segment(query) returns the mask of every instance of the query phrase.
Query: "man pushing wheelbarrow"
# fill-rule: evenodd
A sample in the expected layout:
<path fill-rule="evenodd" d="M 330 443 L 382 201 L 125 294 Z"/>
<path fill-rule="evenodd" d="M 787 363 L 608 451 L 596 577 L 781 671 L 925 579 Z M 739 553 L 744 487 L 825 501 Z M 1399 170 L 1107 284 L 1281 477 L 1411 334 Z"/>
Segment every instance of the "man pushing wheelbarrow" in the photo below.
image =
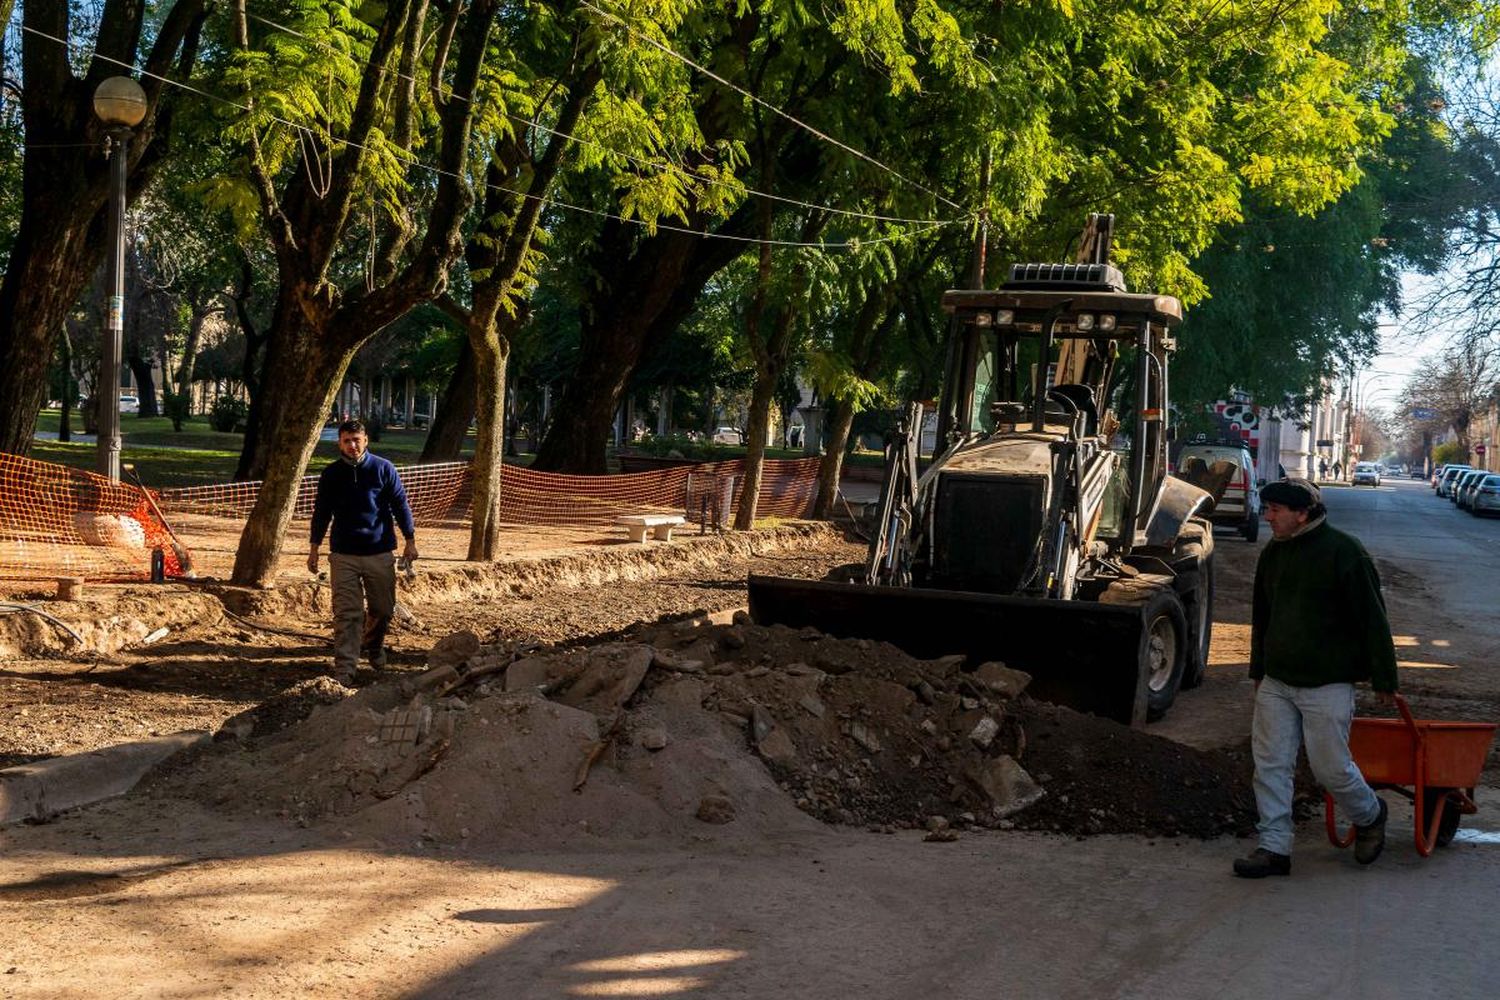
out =
<path fill-rule="evenodd" d="M 1319 489 L 1306 480 L 1287 477 L 1262 489 L 1263 515 L 1274 535 L 1258 560 L 1253 593 L 1250 675 L 1256 687 L 1252 742 L 1259 845 L 1248 857 L 1234 860 L 1233 874 L 1247 879 L 1289 874 L 1294 833 L 1292 802 L 1298 747 L 1304 745 L 1315 778 L 1354 824 L 1355 857 L 1362 864 L 1374 863 L 1384 847 L 1388 806 L 1369 786 L 1350 753 L 1349 738 L 1357 682 L 1368 680 L 1384 705 L 1394 705 L 1398 683 L 1394 648 L 1377 571 L 1359 540 L 1328 525 Z"/>

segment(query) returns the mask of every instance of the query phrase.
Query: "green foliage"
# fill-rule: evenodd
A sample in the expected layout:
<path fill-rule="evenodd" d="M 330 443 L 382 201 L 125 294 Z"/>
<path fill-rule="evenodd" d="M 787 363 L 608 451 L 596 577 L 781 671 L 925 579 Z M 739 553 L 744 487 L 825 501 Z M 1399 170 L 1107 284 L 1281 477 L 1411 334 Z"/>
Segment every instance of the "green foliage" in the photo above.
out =
<path fill-rule="evenodd" d="M 1466 451 L 1458 441 L 1450 440 L 1437 445 L 1432 450 L 1431 458 L 1434 465 L 1439 465 L 1459 462 L 1467 457 Z"/>
<path fill-rule="evenodd" d="M 190 396 L 166 390 L 163 394 L 163 415 L 170 420 L 173 432 L 182 433 L 184 423 L 190 414 Z"/>
<path fill-rule="evenodd" d="M 210 407 L 209 420 L 211 428 L 222 433 L 243 433 L 248 415 L 248 404 L 236 397 L 224 395 L 218 397 Z"/>
<path fill-rule="evenodd" d="M 736 449 L 709 441 L 703 441 L 681 435 L 672 435 L 660 436 L 649 435 L 632 445 L 634 450 L 656 457 L 679 457 L 696 461 L 717 461 L 725 459 L 744 449 Z"/>

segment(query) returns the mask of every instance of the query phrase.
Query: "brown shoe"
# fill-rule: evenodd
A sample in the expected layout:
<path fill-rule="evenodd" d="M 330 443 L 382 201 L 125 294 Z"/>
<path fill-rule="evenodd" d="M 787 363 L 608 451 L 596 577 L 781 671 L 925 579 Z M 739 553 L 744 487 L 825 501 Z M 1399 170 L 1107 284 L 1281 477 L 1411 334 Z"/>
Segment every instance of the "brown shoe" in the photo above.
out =
<path fill-rule="evenodd" d="M 1355 858 L 1361 865 L 1372 864 L 1381 855 L 1385 842 L 1385 832 L 1388 814 L 1388 807 L 1383 799 L 1379 799 L 1379 813 L 1377 819 L 1369 826 L 1356 826 L 1355 849 Z"/>
<path fill-rule="evenodd" d="M 1233 862 L 1233 872 L 1235 876 L 1245 878 L 1262 878 L 1270 876 L 1285 876 L 1290 874 L 1291 856 L 1275 853 L 1259 847 L 1247 857 L 1238 859 Z"/>

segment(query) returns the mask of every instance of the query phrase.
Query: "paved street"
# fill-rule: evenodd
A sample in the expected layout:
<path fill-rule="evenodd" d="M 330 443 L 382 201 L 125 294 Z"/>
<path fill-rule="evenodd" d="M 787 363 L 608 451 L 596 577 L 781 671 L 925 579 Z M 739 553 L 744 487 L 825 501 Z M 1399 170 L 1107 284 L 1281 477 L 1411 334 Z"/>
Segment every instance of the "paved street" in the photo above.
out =
<path fill-rule="evenodd" d="M 1371 554 L 1418 576 L 1425 583 L 1441 609 L 1467 630 L 1500 637 L 1500 518 L 1477 518 L 1436 496 L 1426 481 L 1387 479 L 1377 488 L 1330 488 L 1324 492 L 1333 522 L 1360 537 Z"/>

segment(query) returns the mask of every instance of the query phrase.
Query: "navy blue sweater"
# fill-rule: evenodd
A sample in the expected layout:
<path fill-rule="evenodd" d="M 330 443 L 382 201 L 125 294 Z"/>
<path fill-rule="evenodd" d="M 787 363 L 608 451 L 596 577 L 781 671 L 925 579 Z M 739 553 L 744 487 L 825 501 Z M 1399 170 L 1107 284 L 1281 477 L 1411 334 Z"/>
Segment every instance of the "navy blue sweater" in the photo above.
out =
<path fill-rule="evenodd" d="M 394 527 L 398 523 L 406 539 L 414 538 L 414 524 L 404 487 L 393 463 L 367 452 L 356 466 L 341 458 L 328 465 L 320 475 L 311 527 L 310 539 L 313 546 L 320 545 L 332 519 L 330 551 L 346 555 L 371 555 L 395 550 L 397 545 Z"/>

